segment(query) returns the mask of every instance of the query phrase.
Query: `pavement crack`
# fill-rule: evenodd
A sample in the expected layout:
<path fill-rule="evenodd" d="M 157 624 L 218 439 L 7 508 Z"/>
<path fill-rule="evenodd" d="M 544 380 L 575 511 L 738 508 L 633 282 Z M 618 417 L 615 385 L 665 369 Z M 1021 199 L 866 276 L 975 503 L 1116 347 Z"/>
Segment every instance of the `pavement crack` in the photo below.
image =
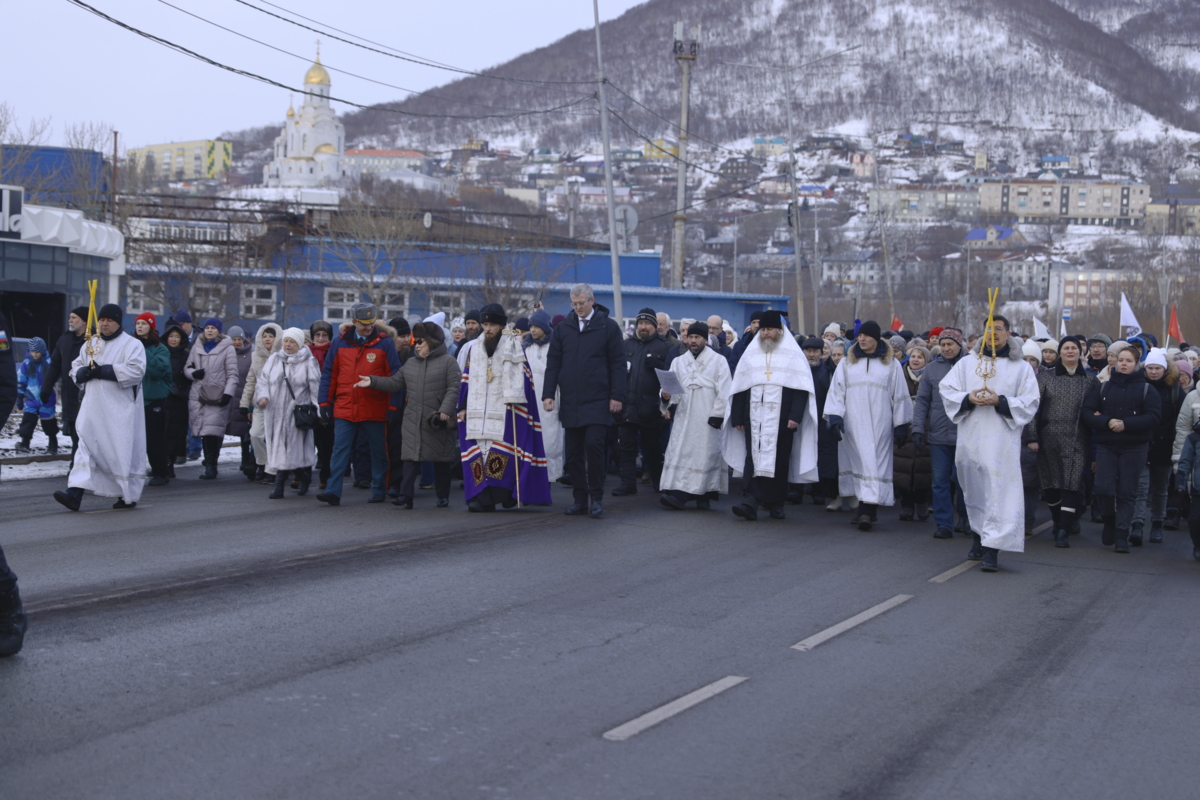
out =
<path fill-rule="evenodd" d="M 620 632 L 599 643 L 595 644 L 584 645 L 567 651 L 556 654 L 554 658 L 542 663 L 543 667 L 558 662 L 564 657 L 574 655 L 584 651 L 603 648 L 624 637 L 637 635 L 650 626 L 648 623 L 642 623 L 634 630 Z"/>

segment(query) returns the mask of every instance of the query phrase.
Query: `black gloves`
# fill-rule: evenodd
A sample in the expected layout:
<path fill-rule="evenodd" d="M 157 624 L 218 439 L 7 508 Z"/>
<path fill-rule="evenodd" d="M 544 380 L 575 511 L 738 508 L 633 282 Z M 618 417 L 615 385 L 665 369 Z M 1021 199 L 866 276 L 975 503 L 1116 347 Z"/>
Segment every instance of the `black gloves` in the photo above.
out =
<path fill-rule="evenodd" d="M 919 450 L 923 450 L 926 446 L 926 438 L 924 432 L 914 432 L 912 435 L 912 440 L 915 446 Z"/>
<path fill-rule="evenodd" d="M 894 427 L 894 437 L 895 447 L 899 448 L 904 445 L 908 435 L 909 425 L 905 424 Z"/>
<path fill-rule="evenodd" d="M 202 380 L 205 375 L 205 370 L 201 368 L 193 371 L 192 380 Z"/>
<path fill-rule="evenodd" d="M 240 407 L 239 410 L 239 414 L 243 417 L 249 417 L 251 414 L 251 409 L 246 407 Z"/>
<path fill-rule="evenodd" d="M 82 367 L 77 371 L 74 379 L 76 384 L 81 386 L 89 380 L 97 376 L 98 369 L 93 365 Z"/>
<path fill-rule="evenodd" d="M 332 409 L 327 405 L 322 405 L 319 410 L 321 422 L 326 425 L 331 424 L 332 420 Z"/>
<path fill-rule="evenodd" d="M 220 407 L 226 407 L 230 404 L 232 400 L 232 396 L 228 394 L 223 394 L 219 402 Z"/>
<path fill-rule="evenodd" d="M 708 418 L 707 423 L 713 428 L 718 430 L 722 428 L 724 420 L 723 417 L 713 416 Z"/>
<path fill-rule="evenodd" d="M 53 385 L 51 385 L 42 387 L 39 394 L 40 402 L 44 405 L 49 402 L 50 396 L 53 391 Z"/>
<path fill-rule="evenodd" d="M 827 418 L 827 424 L 834 436 L 836 441 L 840 441 L 843 439 L 844 431 L 844 421 L 842 417 L 834 415 Z"/>
<path fill-rule="evenodd" d="M 118 381 L 113 365 L 107 364 L 100 366 L 96 371 L 94 377 L 104 380 Z"/>

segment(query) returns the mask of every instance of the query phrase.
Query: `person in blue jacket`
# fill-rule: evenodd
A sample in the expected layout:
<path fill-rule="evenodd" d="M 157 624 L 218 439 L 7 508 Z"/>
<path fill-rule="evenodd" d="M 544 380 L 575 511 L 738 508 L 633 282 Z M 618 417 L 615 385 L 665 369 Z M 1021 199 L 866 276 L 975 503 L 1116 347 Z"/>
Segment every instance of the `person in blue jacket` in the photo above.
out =
<path fill-rule="evenodd" d="M 54 455 L 58 449 L 57 435 L 59 430 L 56 415 L 56 396 L 52 390 L 43 401 L 42 390 L 44 377 L 48 367 L 48 349 L 45 341 L 36 336 L 29 340 L 26 358 L 17 368 L 18 386 L 18 404 L 23 414 L 18 430 L 19 439 L 18 450 L 29 450 L 32 436 L 39 421 L 49 441 L 49 452 Z"/>

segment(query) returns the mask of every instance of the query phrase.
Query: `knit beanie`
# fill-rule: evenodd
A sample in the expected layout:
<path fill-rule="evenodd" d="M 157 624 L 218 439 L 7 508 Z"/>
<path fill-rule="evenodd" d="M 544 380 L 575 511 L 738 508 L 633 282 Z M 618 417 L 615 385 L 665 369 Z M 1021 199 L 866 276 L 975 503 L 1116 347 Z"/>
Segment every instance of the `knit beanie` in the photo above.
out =
<path fill-rule="evenodd" d="M 1121 351 L 1130 347 L 1129 343 L 1124 340 L 1117 340 L 1108 346 L 1108 355 L 1114 357 L 1121 352 Z"/>
<path fill-rule="evenodd" d="M 192 323 L 193 321 L 191 315 L 184 309 L 179 309 L 174 313 L 173 317 L 175 321 L 181 324 L 186 323 Z"/>
<path fill-rule="evenodd" d="M 1144 362 L 1144 366 L 1150 366 L 1155 365 L 1167 370 L 1168 366 L 1164 349 L 1155 347 L 1150 350 Z"/>
<path fill-rule="evenodd" d="M 842 330 L 840 325 L 836 322 L 832 322 L 824 329 L 823 333 L 827 334 L 831 333 L 838 337 L 842 336 Z"/>
<path fill-rule="evenodd" d="M 210 326 L 216 327 L 219 333 L 223 331 L 223 325 L 222 321 L 214 317 L 206 320 L 202 327 L 206 328 Z"/>
<path fill-rule="evenodd" d="M 647 307 L 640 310 L 637 315 L 635 322 L 647 321 L 656 326 L 657 326 L 657 313 L 651 308 Z"/>
<path fill-rule="evenodd" d="M 513 325 L 516 330 L 523 331 L 528 331 L 530 324 L 529 318 L 525 317 L 519 317 Z"/>
<path fill-rule="evenodd" d="M 873 320 L 869 320 L 862 323 L 858 330 L 858 335 L 866 335 L 879 341 L 881 341 L 882 330 L 878 322 Z"/>
<path fill-rule="evenodd" d="M 244 330 L 240 326 L 234 325 L 229 330 L 228 334 L 230 338 L 241 338 L 245 341 L 246 337 Z"/>
<path fill-rule="evenodd" d="M 552 327 L 555 327 L 565 319 L 565 315 L 557 314 L 552 318 L 551 323 Z"/>
<path fill-rule="evenodd" d="M 1042 353 L 1040 345 L 1035 341 L 1031 339 L 1026 339 L 1022 347 L 1022 356 L 1035 359 L 1040 362 L 1042 359 Z"/>
<path fill-rule="evenodd" d="M 135 318 L 135 322 L 140 321 L 146 321 L 152 329 L 157 329 L 157 325 L 156 316 L 151 312 L 144 312 Z"/>
<path fill-rule="evenodd" d="M 529 323 L 530 326 L 537 326 L 548 334 L 552 332 L 553 327 L 550 315 L 543 309 L 538 309 L 532 313 Z"/>
<path fill-rule="evenodd" d="M 408 320 L 404 317 L 398 316 L 388 321 L 388 325 L 394 329 L 396 335 L 402 337 L 410 335 L 412 330 Z"/>
<path fill-rule="evenodd" d="M 452 332 L 455 330 L 461 330 L 465 331 L 465 321 L 464 317 L 460 316 L 454 318 L 451 323 L 450 327 Z"/>
<path fill-rule="evenodd" d="M 82 320 L 86 322 L 88 320 L 89 312 L 88 307 L 82 306 L 72 309 L 71 313 L 78 317 Z"/>
<path fill-rule="evenodd" d="M 1175 363 L 1179 371 L 1186 374 L 1190 377 L 1193 377 L 1194 371 L 1190 362 L 1185 358 L 1180 358 L 1175 361 Z"/>
<path fill-rule="evenodd" d="M 285 329 L 281 335 L 282 340 L 291 340 L 295 342 L 299 348 L 303 348 L 306 343 L 304 331 L 297 327 L 293 327 Z"/>
<path fill-rule="evenodd" d="M 942 340 L 949 339 L 957 343 L 960 348 L 965 347 L 962 331 L 956 328 L 948 327 L 941 329 L 937 336 L 939 344 Z"/>
<path fill-rule="evenodd" d="M 44 355 L 48 352 L 46 344 L 44 340 L 38 337 L 32 337 L 28 340 L 27 349 L 27 353 L 41 353 Z"/>
<path fill-rule="evenodd" d="M 124 314 L 122 309 L 117 304 L 105 304 L 100 310 L 97 316 L 98 319 L 108 319 L 123 324 Z"/>

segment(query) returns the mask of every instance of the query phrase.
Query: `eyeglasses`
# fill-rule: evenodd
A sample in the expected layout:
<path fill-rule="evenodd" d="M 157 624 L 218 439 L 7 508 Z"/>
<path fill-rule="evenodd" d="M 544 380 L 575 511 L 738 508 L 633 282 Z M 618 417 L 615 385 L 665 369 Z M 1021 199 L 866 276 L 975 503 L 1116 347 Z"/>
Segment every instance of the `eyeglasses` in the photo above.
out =
<path fill-rule="evenodd" d="M 572 300 L 570 305 L 574 308 L 581 308 L 586 306 L 592 301 L 589 299 L 587 300 L 576 301 Z"/>

